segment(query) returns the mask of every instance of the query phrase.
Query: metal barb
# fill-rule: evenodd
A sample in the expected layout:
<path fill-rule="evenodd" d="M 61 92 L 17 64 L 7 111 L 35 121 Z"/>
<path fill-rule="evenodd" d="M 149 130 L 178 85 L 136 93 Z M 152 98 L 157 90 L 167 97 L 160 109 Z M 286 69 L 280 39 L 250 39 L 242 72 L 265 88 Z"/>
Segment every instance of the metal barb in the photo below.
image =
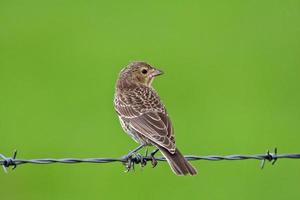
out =
<path fill-rule="evenodd" d="M 272 165 L 274 165 L 276 163 L 277 159 L 277 147 L 275 147 L 274 152 L 273 160 Z"/>
<path fill-rule="evenodd" d="M 3 162 L 2 167 L 5 173 L 7 173 L 7 168 L 6 170 L 7 166 L 6 168 L 7 164 L 7 159 L 4 155 L 0 154 L 0 156 L 3 160 Z"/>
<path fill-rule="evenodd" d="M 13 155 L 13 160 L 15 160 L 17 155 L 17 151 L 15 148 Z M 14 161 L 13 168 L 11 169 L 15 170 L 17 166 L 17 165 Z"/>
<path fill-rule="evenodd" d="M 276 162 L 278 157 L 277 156 L 277 148 L 275 148 L 274 151 L 274 153 L 270 153 L 270 151 L 268 150 L 264 158 L 261 163 L 261 169 L 263 169 L 265 165 L 265 161 L 268 160 L 270 163 L 271 161 L 273 166 Z"/>
<path fill-rule="evenodd" d="M 3 160 L 2 163 L 3 171 L 4 169 L 5 173 L 8 173 L 7 169 L 11 166 L 13 166 L 12 170 L 13 168 L 13 170 L 17 167 L 17 163 L 16 165 L 15 160 L 17 155 L 17 151 L 15 150 L 14 149 L 13 157 L 5 157 L 4 155 L 0 154 L 0 156 Z"/>

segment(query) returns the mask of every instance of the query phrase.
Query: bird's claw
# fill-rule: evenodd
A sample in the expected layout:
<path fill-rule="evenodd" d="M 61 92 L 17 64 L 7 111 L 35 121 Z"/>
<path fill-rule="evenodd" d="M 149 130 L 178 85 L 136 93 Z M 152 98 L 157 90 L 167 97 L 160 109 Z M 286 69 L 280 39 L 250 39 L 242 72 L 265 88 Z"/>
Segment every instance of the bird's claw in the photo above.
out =
<path fill-rule="evenodd" d="M 125 168 L 126 169 L 125 172 L 128 172 L 132 170 L 133 172 L 135 168 L 134 164 L 135 166 L 135 162 L 133 160 L 132 156 L 131 156 L 126 158 L 128 159 L 124 162 Z"/>
<path fill-rule="evenodd" d="M 157 166 L 158 163 L 155 157 L 154 156 L 158 149 L 154 151 L 148 156 L 148 150 L 147 148 L 145 155 L 146 156 L 144 156 L 139 153 L 135 152 L 131 152 L 123 157 L 123 164 L 125 165 L 126 171 L 124 172 L 134 171 L 135 167 L 135 164 L 140 164 L 142 168 L 146 166 L 147 162 L 147 159 L 148 161 L 150 156 L 152 166 L 153 168 Z"/>
<path fill-rule="evenodd" d="M 126 170 L 125 172 L 128 172 L 132 170 L 133 172 L 135 169 L 135 164 L 141 163 L 142 168 L 143 167 L 146 165 L 146 161 L 144 160 L 142 155 L 138 153 L 135 152 L 125 156 L 122 158 L 125 160 L 124 163 Z"/>
<path fill-rule="evenodd" d="M 151 159 L 151 163 L 153 168 L 156 167 L 156 166 L 158 163 L 156 159 L 152 153 L 150 155 Z"/>
<path fill-rule="evenodd" d="M 155 157 L 154 156 L 158 151 L 158 149 L 157 149 L 153 151 L 152 151 L 150 155 L 151 159 L 152 166 L 153 168 L 156 167 L 156 166 L 158 163 Z"/>
<path fill-rule="evenodd" d="M 133 167 L 134 169 L 134 163 L 132 162 L 132 158 L 133 154 L 131 153 L 128 154 L 124 156 L 123 157 L 124 162 L 122 163 L 124 164 L 126 169 L 125 172 L 129 172 Z"/>

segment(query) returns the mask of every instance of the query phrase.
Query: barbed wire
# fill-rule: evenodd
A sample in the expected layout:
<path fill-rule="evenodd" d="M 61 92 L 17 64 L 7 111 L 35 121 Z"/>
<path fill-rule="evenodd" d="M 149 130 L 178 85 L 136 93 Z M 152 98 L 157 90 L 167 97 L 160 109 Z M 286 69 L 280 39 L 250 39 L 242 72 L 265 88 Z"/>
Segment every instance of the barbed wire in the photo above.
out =
<path fill-rule="evenodd" d="M 143 168 L 147 163 L 149 161 L 166 161 L 165 157 L 154 157 L 151 155 L 146 155 L 144 156 L 138 153 L 136 153 L 129 157 L 125 156 L 118 158 L 82 158 L 84 159 L 76 158 L 66 158 L 56 159 L 52 158 L 30 159 L 16 159 L 17 151 L 14 151 L 13 157 L 7 157 L 0 153 L 0 164 L 3 168 L 6 173 L 9 167 L 12 167 L 14 170 L 18 165 L 27 164 L 45 164 L 62 163 L 66 164 L 85 163 L 104 163 L 119 162 L 123 163 L 126 167 L 127 171 L 134 170 L 134 164 L 140 164 Z M 228 155 L 222 156 L 218 155 L 200 156 L 190 155 L 186 155 L 185 158 L 190 161 L 202 160 L 211 161 L 218 161 L 227 160 L 231 161 L 236 160 L 245 160 L 249 159 L 262 160 L 261 169 L 263 169 L 265 164 L 265 160 L 272 162 L 273 166 L 278 159 L 300 159 L 300 154 L 277 154 L 277 148 L 275 148 L 274 153 L 270 153 L 270 151 L 264 154 L 248 155 Z M 153 167 L 157 164 L 152 163 Z"/>

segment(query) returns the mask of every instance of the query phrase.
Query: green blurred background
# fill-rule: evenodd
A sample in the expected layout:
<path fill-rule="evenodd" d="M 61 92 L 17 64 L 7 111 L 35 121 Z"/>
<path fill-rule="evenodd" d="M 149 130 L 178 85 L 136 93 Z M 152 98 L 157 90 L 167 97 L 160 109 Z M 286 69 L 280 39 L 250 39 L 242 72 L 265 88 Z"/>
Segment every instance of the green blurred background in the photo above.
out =
<path fill-rule="evenodd" d="M 0 0 L 0 153 L 9 156 L 15 148 L 19 150 L 19 158 L 72 157 L 119 157 L 137 146 L 121 129 L 112 105 L 114 86 L 119 70 L 132 60 L 144 60 L 165 71 L 165 75 L 156 79 L 154 85 L 168 109 L 175 128 L 178 147 L 186 154 L 206 155 L 217 154 L 257 154 L 278 147 L 280 153 L 299 153 L 300 111 L 300 1 L 295 0 L 229 1 L 109 1 L 40 1 L 36 0 L 20 1 Z M 138 167 L 134 173 L 124 173 L 124 167 L 119 163 L 106 164 L 50 165 L 22 165 L 8 175 L 0 171 L 0 187 L 1 199 L 17 200 L 114 199 L 246 199 L 299 199 L 300 160 L 280 160 L 274 167 L 267 163 L 264 170 L 260 170 L 258 160 L 213 162 L 203 161 L 193 162 L 200 174 L 195 177 L 178 177 L 173 174 L 166 163 L 161 163 L 153 170 L 149 164 L 142 170 Z"/>

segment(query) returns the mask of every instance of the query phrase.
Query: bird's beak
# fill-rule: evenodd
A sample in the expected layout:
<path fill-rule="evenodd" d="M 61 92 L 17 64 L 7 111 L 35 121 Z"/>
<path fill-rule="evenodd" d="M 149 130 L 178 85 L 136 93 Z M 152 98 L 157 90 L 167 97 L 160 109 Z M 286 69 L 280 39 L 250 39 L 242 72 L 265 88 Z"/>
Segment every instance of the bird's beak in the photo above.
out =
<path fill-rule="evenodd" d="M 153 77 L 158 76 L 163 74 L 163 71 L 162 71 L 158 69 L 154 68 L 154 72 L 152 74 Z"/>

